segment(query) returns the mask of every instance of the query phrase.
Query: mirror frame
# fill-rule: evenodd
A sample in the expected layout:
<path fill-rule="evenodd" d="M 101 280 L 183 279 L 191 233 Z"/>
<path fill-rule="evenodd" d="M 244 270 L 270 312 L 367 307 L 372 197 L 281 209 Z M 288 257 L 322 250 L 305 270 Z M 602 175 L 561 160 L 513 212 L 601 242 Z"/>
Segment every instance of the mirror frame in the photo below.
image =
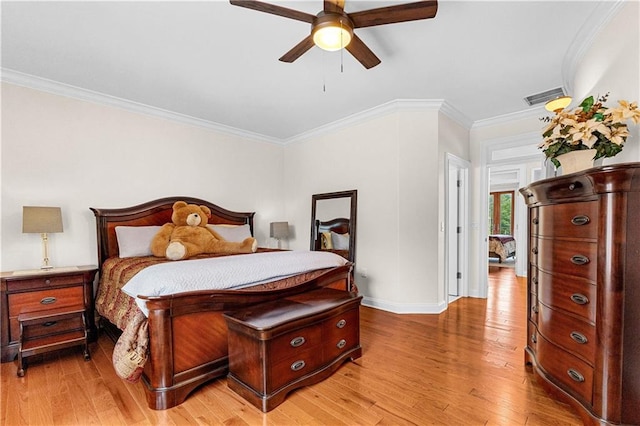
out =
<path fill-rule="evenodd" d="M 344 191 L 318 194 L 312 194 L 311 228 L 310 245 L 310 251 L 315 251 L 315 241 L 316 237 L 315 233 L 316 219 L 316 209 L 317 201 L 340 198 L 350 198 L 349 235 L 349 250 L 348 261 L 355 263 L 356 240 L 357 204 L 357 190 L 348 190 Z"/>

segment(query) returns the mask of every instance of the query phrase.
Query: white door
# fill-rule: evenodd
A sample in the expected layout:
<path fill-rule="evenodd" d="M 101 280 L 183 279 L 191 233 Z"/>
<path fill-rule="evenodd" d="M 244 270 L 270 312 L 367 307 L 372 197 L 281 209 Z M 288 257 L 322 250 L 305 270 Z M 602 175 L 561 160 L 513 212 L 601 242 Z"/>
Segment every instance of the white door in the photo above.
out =
<path fill-rule="evenodd" d="M 467 252 L 466 236 L 468 231 L 466 223 L 467 219 L 467 208 L 468 162 L 447 153 L 446 206 L 445 239 L 446 250 L 446 277 L 447 293 L 450 301 L 461 296 L 467 296 L 466 286 Z"/>

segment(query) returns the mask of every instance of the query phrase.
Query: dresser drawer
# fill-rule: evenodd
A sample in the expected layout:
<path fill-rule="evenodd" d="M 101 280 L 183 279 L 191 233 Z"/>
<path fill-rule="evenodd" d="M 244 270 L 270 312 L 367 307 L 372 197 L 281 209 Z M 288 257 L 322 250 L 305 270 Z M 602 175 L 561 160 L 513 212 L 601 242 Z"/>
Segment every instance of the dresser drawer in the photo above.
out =
<path fill-rule="evenodd" d="M 538 331 L 549 340 L 588 362 L 592 366 L 594 365 L 596 346 L 595 341 L 596 335 L 595 330 L 595 326 L 548 307 L 541 303 L 539 307 Z"/>
<path fill-rule="evenodd" d="M 529 318 L 533 323 L 537 324 L 538 322 L 538 317 L 539 307 L 538 296 L 535 294 L 530 294 L 529 297 L 530 301 L 529 312 Z"/>
<path fill-rule="evenodd" d="M 315 372 L 315 370 L 323 364 L 322 351 L 318 348 L 309 348 L 279 362 L 274 364 L 266 373 L 270 376 L 270 380 L 266 380 L 266 393 L 274 392 L 286 385 L 294 382 L 302 377 Z"/>
<path fill-rule="evenodd" d="M 593 384 L 593 369 L 588 364 L 545 339 L 541 334 L 538 334 L 537 351 L 536 353 L 539 366 L 558 381 L 561 382 L 568 391 L 583 400 L 590 405 L 592 404 Z"/>
<path fill-rule="evenodd" d="M 50 276 L 19 280 L 7 281 L 7 291 L 9 292 L 22 291 L 34 289 L 43 289 L 51 287 L 57 287 L 73 285 L 80 285 L 84 283 L 83 275 L 75 274 L 76 275 L 56 276 Z"/>
<path fill-rule="evenodd" d="M 324 359 L 329 361 L 335 359 L 341 354 L 359 345 L 359 313 L 358 308 L 345 312 L 340 315 L 330 319 L 323 325 L 323 348 L 325 355 Z"/>
<path fill-rule="evenodd" d="M 57 288 L 21 293 L 16 293 L 8 295 L 9 312 L 9 317 L 16 317 L 19 313 L 26 312 L 32 312 L 57 308 L 67 306 L 84 304 L 84 293 L 82 285 L 77 287 Z"/>
<path fill-rule="evenodd" d="M 565 204 L 552 205 L 539 207 L 537 230 L 537 235 L 549 237 L 558 237 L 577 238 L 596 239 L 598 231 L 598 201 L 590 201 Z"/>
<path fill-rule="evenodd" d="M 561 309 L 570 312 L 579 316 L 591 323 L 595 323 L 596 319 L 597 289 L 596 285 L 586 280 L 568 279 L 565 277 L 559 277 L 542 271 L 538 271 L 538 297 L 542 302 L 548 306 Z"/>
<path fill-rule="evenodd" d="M 272 363 L 276 363 L 283 359 L 288 358 L 309 349 L 314 349 L 319 350 L 322 343 L 321 325 L 314 325 L 314 326 L 303 328 L 289 332 L 277 337 L 270 343 L 269 351 Z"/>
<path fill-rule="evenodd" d="M 527 326 L 527 346 L 532 349 L 534 353 L 537 351 L 538 332 L 536 326 L 532 321 L 528 321 Z"/>
<path fill-rule="evenodd" d="M 549 272 L 565 274 L 574 277 L 584 278 L 595 282 L 597 278 L 597 244 L 594 242 L 582 242 L 561 240 L 542 238 L 537 239 L 537 246 L 531 249 L 538 252 L 538 265 L 539 269 Z"/>

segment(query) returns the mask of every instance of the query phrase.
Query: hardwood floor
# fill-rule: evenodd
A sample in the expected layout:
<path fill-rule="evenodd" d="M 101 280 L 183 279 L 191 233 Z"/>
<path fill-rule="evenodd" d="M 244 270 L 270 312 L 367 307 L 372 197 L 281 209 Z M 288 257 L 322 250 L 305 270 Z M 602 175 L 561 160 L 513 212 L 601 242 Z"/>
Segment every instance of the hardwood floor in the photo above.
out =
<path fill-rule="evenodd" d="M 364 356 L 354 362 L 347 362 L 328 380 L 290 393 L 286 401 L 268 414 L 264 414 L 228 389 L 224 378 L 200 387 L 180 406 L 165 411 L 154 411 L 147 408 L 141 385 L 128 385 L 115 376 L 110 360 L 113 344 L 105 335 L 91 346 L 92 360 L 84 363 L 80 349 L 69 349 L 31 362 L 23 378 L 16 377 L 16 363 L 1 363 L 1 393 L 0 404 L 2 425 L 118 425 L 174 424 L 277 425 L 412 425 L 438 424 L 454 425 L 581 425 L 581 421 L 567 406 L 553 401 L 536 383 L 530 367 L 524 367 L 523 345 L 526 339 L 525 312 L 526 308 L 525 281 L 514 277 L 512 268 L 491 268 L 488 300 L 465 298 L 457 300 L 442 315 L 398 315 L 365 307 L 361 308 L 361 341 Z"/>

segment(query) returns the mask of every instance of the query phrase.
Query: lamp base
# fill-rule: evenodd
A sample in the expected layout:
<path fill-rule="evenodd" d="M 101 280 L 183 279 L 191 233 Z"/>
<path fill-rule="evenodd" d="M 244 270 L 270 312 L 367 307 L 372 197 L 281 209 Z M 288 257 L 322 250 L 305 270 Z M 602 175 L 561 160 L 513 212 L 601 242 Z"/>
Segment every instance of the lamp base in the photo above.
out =
<path fill-rule="evenodd" d="M 43 270 L 47 270 L 55 268 L 51 265 L 47 265 L 49 264 L 45 265 L 42 265 L 40 269 Z"/>

